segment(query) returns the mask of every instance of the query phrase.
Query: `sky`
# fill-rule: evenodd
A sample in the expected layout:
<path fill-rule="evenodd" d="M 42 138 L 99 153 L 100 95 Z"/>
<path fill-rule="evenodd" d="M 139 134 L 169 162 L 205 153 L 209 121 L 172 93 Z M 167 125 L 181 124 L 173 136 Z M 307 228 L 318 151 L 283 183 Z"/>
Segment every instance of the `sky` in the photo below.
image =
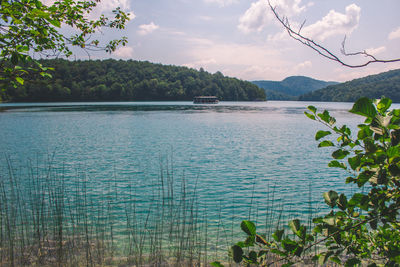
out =
<path fill-rule="evenodd" d="M 128 38 L 127 46 L 121 47 L 111 55 L 99 52 L 90 55 L 92 59 L 114 58 L 126 60 L 131 59 L 171 65 L 185 66 L 197 69 L 201 68 L 212 73 L 219 71 L 228 76 L 246 80 L 281 80 L 289 76 L 298 75 L 308 76 L 316 79 L 342 82 L 369 75 L 400 68 L 400 63 L 381 64 L 377 63 L 363 68 L 351 69 L 324 58 L 311 49 L 289 37 L 273 15 L 265 0 L 102 0 L 96 12 L 108 13 L 117 6 L 130 13 L 131 18 L 124 31 L 103 31 L 101 38 L 108 39 L 124 36 Z M 301 33 L 341 56 L 340 52 L 342 41 L 346 36 L 346 51 L 351 52 L 366 51 L 381 59 L 400 58 L 400 0 L 270 0 L 280 14 L 288 18 L 292 26 L 296 29 L 304 22 Z M 343 57 L 350 63 L 364 61 L 364 57 L 353 58 Z"/>

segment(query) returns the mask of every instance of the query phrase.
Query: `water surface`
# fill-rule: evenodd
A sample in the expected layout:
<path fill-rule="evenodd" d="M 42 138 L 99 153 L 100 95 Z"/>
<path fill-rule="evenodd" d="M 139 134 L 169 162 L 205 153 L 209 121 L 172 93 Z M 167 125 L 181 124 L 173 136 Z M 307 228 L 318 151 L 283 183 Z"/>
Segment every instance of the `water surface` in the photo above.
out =
<path fill-rule="evenodd" d="M 348 103 L 327 103 L 281 102 L 221 102 L 216 105 L 194 105 L 190 102 L 129 102 L 107 103 L 38 103 L 0 104 L 0 155 L 0 166 L 3 180 L 7 172 L 7 157 L 15 170 L 23 173 L 27 166 L 47 164 L 64 174 L 67 186 L 73 184 L 77 175 L 84 174 L 89 194 L 100 201 L 111 188 L 117 193 L 122 202 L 131 194 L 135 195 L 138 210 L 148 213 L 157 190 L 161 175 L 173 174 L 175 182 L 184 180 L 188 192 L 196 192 L 198 208 L 202 213 L 202 219 L 210 223 L 210 229 L 216 229 L 217 225 L 239 224 L 241 220 L 250 217 L 254 220 L 262 221 L 265 215 L 272 208 L 282 212 L 282 218 L 306 217 L 311 204 L 315 212 L 324 207 L 321 195 L 326 191 L 334 189 L 341 192 L 351 193 L 352 188 L 344 183 L 345 175 L 337 170 L 327 167 L 330 157 L 329 149 L 318 149 L 314 136 L 323 126 L 307 118 L 303 113 L 309 104 L 329 110 L 341 124 L 355 125 L 363 120 L 359 117 L 347 112 L 352 106 Z"/>

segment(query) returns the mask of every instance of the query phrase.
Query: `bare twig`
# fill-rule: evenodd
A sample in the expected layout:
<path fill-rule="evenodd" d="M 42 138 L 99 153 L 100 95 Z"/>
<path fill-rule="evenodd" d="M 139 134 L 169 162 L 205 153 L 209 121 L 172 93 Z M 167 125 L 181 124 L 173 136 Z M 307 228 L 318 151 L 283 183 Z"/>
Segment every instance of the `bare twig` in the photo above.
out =
<path fill-rule="evenodd" d="M 346 40 L 346 36 L 342 43 L 341 53 L 345 56 L 363 56 L 368 59 L 364 62 L 359 64 L 354 64 L 348 63 L 343 60 L 338 56 L 322 45 L 318 43 L 312 39 L 301 34 L 301 31 L 306 21 L 303 22 L 297 31 L 292 27 L 288 18 L 284 16 L 280 16 L 275 7 L 271 4 L 270 0 L 267 1 L 271 10 L 276 18 L 282 25 L 288 33 L 290 37 L 298 41 L 308 47 L 312 49 L 320 55 L 328 59 L 336 62 L 344 66 L 351 68 L 359 68 L 364 67 L 373 63 L 387 63 L 400 62 L 400 58 L 394 59 L 381 59 L 377 58 L 371 54 L 366 51 L 352 52 L 346 52 L 345 46 Z"/>

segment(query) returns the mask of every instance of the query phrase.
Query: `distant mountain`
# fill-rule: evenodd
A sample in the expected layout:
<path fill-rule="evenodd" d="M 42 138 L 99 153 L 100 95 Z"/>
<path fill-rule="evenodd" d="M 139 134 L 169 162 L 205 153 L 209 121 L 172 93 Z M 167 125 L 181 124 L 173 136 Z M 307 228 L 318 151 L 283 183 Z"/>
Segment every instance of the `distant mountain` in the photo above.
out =
<path fill-rule="evenodd" d="M 322 101 L 345 102 L 355 102 L 359 97 L 380 98 L 383 96 L 389 97 L 395 102 L 400 103 L 400 69 L 398 69 L 370 76 L 331 86 L 305 94 L 299 97 L 299 100 L 304 101 Z"/>
<path fill-rule="evenodd" d="M 254 81 L 251 82 L 264 89 L 267 95 L 267 99 L 272 100 L 296 100 L 298 96 L 302 95 L 306 93 L 326 87 L 330 85 L 337 84 L 337 82 L 329 82 L 318 80 L 303 76 L 292 76 L 280 81 L 269 81 L 265 80 L 261 81 Z"/>

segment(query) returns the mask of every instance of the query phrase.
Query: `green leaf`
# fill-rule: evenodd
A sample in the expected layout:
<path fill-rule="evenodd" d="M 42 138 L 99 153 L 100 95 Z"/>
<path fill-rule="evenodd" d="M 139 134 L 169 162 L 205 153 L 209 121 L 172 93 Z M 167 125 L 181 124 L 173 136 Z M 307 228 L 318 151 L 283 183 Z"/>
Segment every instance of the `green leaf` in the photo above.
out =
<path fill-rule="evenodd" d="M 359 187 L 361 187 L 373 177 L 372 173 L 371 172 L 367 172 L 365 171 L 361 173 L 357 176 L 356 182 Z"/>
<path fill-rule="evenodd" d="M 336 218 L 333 216 L 327 216 L 327 217 L 323 219 L 323 222 L 331 226 L 334 226 L 336 223 Z"/>
<path fill-rule="evenodd" d="M 61 26 L 61 25 L 60 21 L 56 20 L 51 20 L 50 23 L 56 27 L 60 28 Z"/>
<path fill-rule="evenodd" d="M 361 129 L 358 132 L 357 137 L 362 140 L 363 139 L 368 138 L 366 137 L 371 137 L 373 133 L 372 130 L 366 125 L 362 124 L 358 126 Z"/>
<path fill-rule="evenodd" d="M 331 161 L 328 165 L 328 167 L 335 167 L 345 169 L 347 169 L 346 165 L 342 163 L 341 163 L 338 161 L 335 160 Z"/>
<path fill-rule="evenodd" d="M 346 156 L 350 154 L 350 152 L 346 150 L 340 149 L 337 150 L 332 153 L 332 157 L 336 159 L 342 159 L 346 157 Z"/>
<path fill-rule="evenodd" d="M 329 260 L 339 265 L 341 265 L 341 261 L 339 257 L 335 256 L 331 257 L 330 256 Z"/>
<path fill-rule="evenodd" d="M 251 236 L 255 236 L 256 232 L 256 227 L 254 223 L 250 221 L 244 220 L 246 221 L 242 221 L 241 225 L 241 229 L 248 235 Z"/>
<path fill-rule="evenodd" d="M 242 247 L 243 248 L 248 246 L 244 243 L 246 242 L 240 241 L 236 243 L 236 245 Z"/>
<path fill-rule="evenodd" d="M 400 142 L 400 130 L 396 130 L 392 132 L 391 135 L 391 140 L 392 146 L 395 146 L 399 144 Z"/>
<path fill-rule="evenodd" d="M 390 107 L 392 103 L 392 100 L 389 98 L 382 97 L 378 102 L 377 104 L 377 108 L 380 113 L 383 113 L 387 111 Z"/>
<path fill-rule="evenodd" d="M 311 112 L 315 114 L 317 110 L 315 106 L 310 105 L 310 106 L 307 107 L 307 109 L 311 111 Z"/>
<path fill-rule="evenodd" d="M 388 158 L 391 159 L 400 157 L 400 148 L 396 146 L 397 147 L 390 147 L 387 151 Z M 389 163 L 391 163 L 391 160 L 389 160 Z"/>
<path fill-rule="evenodd" d="M 330 125 L 332 125 L 336 122 L 335 118 L 331 117 L 328 111 L 326 110 L 323 111 L 325 112 L 317 114 L 320 119 Z"/>
<path fill-rule="evenodd" d="M 338 197 L 337 203 L 338 207 L 342 210 L 345 210 L 347 207 L 347 198 L 344 194 L 340 194 L 339 199 Z"/>
<path fill-rule="evenodd" d="M 325 201 L 331 208 L 335 207 L 337 199 L 338 199 L 338 193 L 334 191 L 331 190 L 331 191 L 323 193 L 323 196 Z"/>
<path fill-rule="evenodd" d="M 297 242 L 294 241 L 289 239 L 284 239 L 286 240 L 282 240 L 281 245 L 282 243 L 282 248 L 286 251 L 290 253 L 294 253 L 296 249 L 298 246 Z"/>
<path fill-rule="evenodd" d="M 348 203 L 348 205 L 353 207 L 356 206 L 357 206 L 365 210 L 366 209 L 368 208 L 368 200 L 369 200 L 368 196 L 360 193 L 355 193 L 352 197 Z"/>
<path fill-rule="evenodd" d="M 40 75 L 43 77 L 48 78 L 52 78 L 52 75 L 48 73 L 44 72 L 40 72 Z"/>
<path fill-rule="evenodd" d="M 270 252 L 274 254 L 276 254 L 280 256 L 285 257 L 289 254 L 288 253 L 281 251 L 277 249 L 271 249 Z"/>
<path fill-rule="evenodd" d="M 255 241 L 255 235 L 249 235 L 246 239 L 244 243 L 246 247 L 249 247 L 254 245 Z"/>
<path fill-rule="evenodd" d="M 303 247 L 303 246 L 298 245 L 296 249 L 294 251 L 294 255 L 298 256 L 299 258 L 302 253 L 304 248 Z"/>
<path fill-rule="evenodd" d="M 316 139 L 317 141 L 322 138 L 326 136 L 331 134 L 331 132 L 329 131 L 323 131 L 321 130 L 317 132 L 315 137 L 315 141 Z"/>
<path fill-rule="evenodd" d="M 22 85 L 24 84 L 24 79 L 20 77 L 16 77 L 16 79 L 15 77 L 16 81 Z"/>
<path fill-rule="evenodd" d="M 356 114 L 369 118 L 373 118 L 376 116 L 377 112 L 375 108 L 375 107 L 370 99 L 366 97 L 362 97 L 355 102 L 350 112 Z"/>
<path fill-rule="evenodd" d="M 345 264 L 345 267 L 350 267 L 355 266 L 361 263 L 361 261 L 359 259 L 355 258 L 351 258 L 347 260 Z"/>
<path fill-rule="evenodd" d="M 273 237 L 275 241 L 280 242 L 282 238 L 284 231 L 285 230 L 277 230 L 273 233 L 272 237 Z"/>
<path fill-rule="evenodd" d="M 235 245 L 231 247 L 231 251 L 233 260 L 237 263 L 240 263 L 242 261 L 243 257 L 243 252 L 242 248 L 236 245 Z"/>
<path fill-rule="evenodd" d="M 24 53 L 29 51 L 29 47 L 27 46 L 23 46 L 19 45 L 21 46 L 17 46 L 17 51 L 20 53 Z"/>
<path fill-rule="evenodd" d="M 350 166 L 353 169 L 351 170 L 355 170 L 360 167 L 361 161 L 361 159 L 359 155 L 356 155 L 356 156 L 349 158 L 348 157 L 348 162 Z"/>
<path fill-rule="evenodd" d="M 325 140 L 321 142 L 318 146 L 319 147 L 329 147 L 334 146 L 333 142 L 332 142 L 328 140 Z"/>
<path fill-rule="evenodd" d="M 19 60 L 19 54 L 15 52 L 13 54 L 12 52 L 11 58 L 11 62 L 13 65 L 17 65 Z"/>
<path fill-rule="evenodd" d="M 294 234 L 297 234 L 298 230 L 299 232 L 300 226 L 300 221 L 297 219 L 291 221 L 290 220 L 289 225 Z"/>
<path fill-rule="evenodd" d="M 307 112 L 304 112 L 305 115 L 309 118 L 313 120 L 317 120 L 316 119 L 314 115 Z"/>
<path fill-rule="evenodd" d="M 216 261 L 209 264 L 214 267 L 223 267 L 225 266 L 220 263 L 221 262 Z"/>
<path fill-rule="evenodd" d="M 257 263 L 257 253 L 255 251 L 251 251 L 249 254 L 249 258 L 253 263 Z"/>
<path fill-rule="evenodd" d="M 35 16 L 36 17 L 40 18 L 44 18 L 48 19 L 49 18 L 49 14 L 42 10 L 38 9 L 33 9 L 31 12 L 31 14 Z"/>

